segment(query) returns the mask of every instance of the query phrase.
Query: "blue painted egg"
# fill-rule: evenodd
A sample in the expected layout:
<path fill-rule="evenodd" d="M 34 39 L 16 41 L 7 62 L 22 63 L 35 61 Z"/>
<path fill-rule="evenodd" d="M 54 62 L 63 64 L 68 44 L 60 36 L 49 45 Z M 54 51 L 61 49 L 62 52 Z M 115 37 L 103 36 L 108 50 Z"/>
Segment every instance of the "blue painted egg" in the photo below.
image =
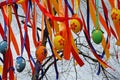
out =
<path fill-rule="evenodd" d="M 24 69 L 26 65 L 26 62 L 24 58 L 22 57 L 17 57 L 16 60 L 15 67 L 18 72 L 22 72 Z"/>
<path fill-rule="evenodd" d="M 8 41 L 1 41 L 0 44 L 0 53 L 4 54 L 7 50 L 8 45 L 7 42 Z"/>

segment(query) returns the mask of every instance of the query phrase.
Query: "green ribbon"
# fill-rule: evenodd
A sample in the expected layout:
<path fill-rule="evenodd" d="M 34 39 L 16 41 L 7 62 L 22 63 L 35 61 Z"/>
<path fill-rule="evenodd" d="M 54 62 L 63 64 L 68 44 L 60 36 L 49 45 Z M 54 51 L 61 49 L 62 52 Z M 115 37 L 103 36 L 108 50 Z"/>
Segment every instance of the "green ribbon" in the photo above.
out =
<path fill-rule="evenodd" d="M 99 25 L 99 14 L 98 16 L 99 12 L 98 10 L 99 6 L 99 0 L 95 0 L 96 6 L 96 29 L 98 29 Z"/>

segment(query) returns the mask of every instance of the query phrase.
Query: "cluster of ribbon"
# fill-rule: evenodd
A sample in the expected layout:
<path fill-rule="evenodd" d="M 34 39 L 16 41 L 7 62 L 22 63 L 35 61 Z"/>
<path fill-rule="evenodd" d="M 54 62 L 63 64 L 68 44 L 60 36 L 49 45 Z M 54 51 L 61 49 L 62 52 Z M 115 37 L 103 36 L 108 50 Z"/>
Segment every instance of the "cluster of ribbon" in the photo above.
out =
<path fill-rule="evenodd" d="M 63 58 L 56 52 L 59 50 L 63 50 L 63 55 L 66 60 L 69 60 L 71 54 L 79 65 L 82 66 L 85 64 L 79 56 L 79 53 L 77 48 L 75 44 L 73 36 L 71 32 L 73 31 L 76 34 L 83 30 L 85 37 L 91 51 L 98 61 L 99 63 L 99 68 L 98 75 L 100 72 L 100 66 L 106 68 L 108 67 L 114 70 L 113 68 L 106 63 L 103 59 L 104 55 L 105 56 L 107 61 L 110 57 L 110 53 L 109 50 L 110 46 L 110 42 L 111 34 L 115 37 L 117 41 L 116 45 L 120 45 L 120 28 L 118 27 L 120 24 L 120 10 L 119 12 L 120 6 L 120 1 L 118 0 L 108 0 L 111 6 L 112 9 L 111 16 L 114 24 L 115 32 L 112 26 L 111 28 L 110 20 L 108 16 L 109 15 L 108 10 L 103 0 L 101 0 L 102 7 L 104 14 L 104 15 L 101 14 L 98 9 L 99 9 L 99 0 L 86 0 L 87 11 L 86 16 L 87 14 L 87 19 L 85 19 L 81 10 L 80 9 L 80 4 L 81 0 L 40 0 L 42 1 L 36 0 L 7 0 L 0 3 L 0 9 L 2 13 L 4 21 L 4 27 L 0 22 L 0 33 L 2 37 L 4 42 L 1 42 L 2 47 L 0 46 L 0 52 L 3 53 L 3 61 L 0 57 L 0 59 L 3 63 L 2 80 L 6 80 L 8 75 L 9 75 L 9 80 L 13 80 L 14 78 L 14 68 L 13 57 L 10 45 L 12 42 L 16 52 L 18 56 L 16 59 L 18 63 L 21 62 L 22 67 L 23 69 L 19 70 L 19 64 L 16 64 L 16 68 L 18 67 L 17 71 L 19 72 L 23 71 L 24 67 L 25 67 L 25 60 L 22 56 L 25 48 L 27 52 L 28 57 L 32 71 L 33 74 L 34 72 L 34 67 L 36 64 L 31 54 L 30 49 L 30 44 L 27 24 L 30 23 L 32 30 L 32 36 L 35 47 L 37 51 L 36 52 L 36 57 L 38 61 L 42 64 L 42 62 L 46 57 L 48 53 L 45 47 L 41 44 L 43 40 L 44 36 L 43 36 L 47 31 L 48 35 L 48 41 L 50 45 L 50 47 L 52 51 L 55 62 L 54 62 L 56 73 L 56 79 L 58 79 L 58 73 L 56 59 L 62 60 L 61 59 Z M 93 22 L 95 28 L 92 33 L 92 38 L 95 43 L 100 45 L 100 42 L 103 48 L 103 53 L 99 56 L 93 45 L 91 42 L 90 31 L 90 17 Z M 21 47 L 19 47 L 17 42 L 13 31 L 11 26 L 13 14 L 11 13 L 14 13 L 16 20 L 16 21 L 18 25 L 16 26 L 19 30 L 21 42 Z M 18 10 L 19 10 L 18 6 L 19 4 L 22 8 L 24 12 L 25 18 L 26 16 L 24 27 L 24 36 L 23 33 L 22 28 L 20 22 L 18 14 Z M 37 13 L 36 6 L 38 7 L 42 15 L 41 32 L 41 38 L 39 37 L 39 33 L 36 26 L 37 22 Z M 101 30 L 100 25 L 101 23 L 107 33 L 107 38 L 104 37 L 102 29 Z M 78 12 L 82 16 L 80 17 L 78 16 Z"/>

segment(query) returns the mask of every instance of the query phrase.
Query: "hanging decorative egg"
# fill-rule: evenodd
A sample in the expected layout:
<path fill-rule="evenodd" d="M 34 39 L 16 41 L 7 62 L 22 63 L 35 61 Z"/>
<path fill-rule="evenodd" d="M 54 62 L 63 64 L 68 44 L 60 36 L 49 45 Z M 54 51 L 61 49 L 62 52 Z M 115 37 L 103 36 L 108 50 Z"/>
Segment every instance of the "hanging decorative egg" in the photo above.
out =
<path fill-rule="evenodd" d="M 8 44 L 7 46 L 7 41 L 1 41 L 0 44 L 0 53 L 4 54 L 7 50 Z"/>
<path fill-rule="evenodd" d="M 111 14 L 112 20 L 116 22 L 120 21 L 120 10 L 118 9 L 113 8 L 111 12 Z"/>
<path fill-rule="evenodd" d="M 36 57 L 39 62 L 42 63 L 45 58 L 46 58 L 48 53 L 46 48 L 43 46 L 39 46 L 36 51 Z"/>
<path fill-rule="evenodd" d="M 56 37 L 55 35 L 54 41 L 54 45 L 57 50 L 60 50 L 64 48 L 64 45 L 65 41 L 63 37 L 59 35 L 57 35 Z"/>
<path fill-rule="evenodd" d="M 102 30 L 96 29 L 92 31 L 92 37 L 93 41 L 97 44 L 101 43 L 102 39 L 102 36 L 103 32 L 101 31 Z"/>
<path fill-rule="evenodd" d="M 75 33 L 77 33 L 82 30 L 82 26 L 81 22 L 80 22 L 76 19 L 72 19 L 70 22 L 70 26 L 71 30 Z"/>
<path fill-rule="evenodd" d="M 26 65 L 26 62 L 24 58 L 22 57 L 17 57 L 16 60 L 15 66 L 17 71 L 20 72 L 22 72 L 24 69 Z"/>

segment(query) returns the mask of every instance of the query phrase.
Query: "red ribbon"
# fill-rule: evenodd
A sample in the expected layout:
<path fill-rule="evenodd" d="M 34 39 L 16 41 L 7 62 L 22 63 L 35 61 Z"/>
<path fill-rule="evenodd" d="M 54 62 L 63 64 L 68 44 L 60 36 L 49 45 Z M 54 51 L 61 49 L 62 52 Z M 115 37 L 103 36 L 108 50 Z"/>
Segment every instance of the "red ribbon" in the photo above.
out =
<path fill-rule="evenodd" d="M 0 22 L 0 33 L 2 37 L 3 39 L 4 37 L 4 31 Z"/>
<path fill-rule="evenodd" d="M 37 16 L 36 9 L 36 5 L 34 4 L 33 17 L 33 22 L 30 22 L 32 27 L 32 35 L 34 44 L 36 48 L 39 46 L 39 43 L 37 39 L 37 34 L 36 21 Z"/>
<path fill-rule="evenodd" d="M 4 58 L 3 71 L 2 76 L 2 80 L 7 80 L 7 71 L 9 67 L 9 53 L 10 49 L 9 47 L 6 53 L 5 52 Z"/>
<path fill-rule="evenodd" d="M 1 8 L 2 12 L 5 22 L 8 27 L 9 32 L 8 35 L 9 35 L 8 40 L 8 49 L 4 56 L 4 60 L 3 71 L 2 78 L 3 80 L 7 80 L 7 72 L 8 74 L 7 70 L 12 66 L 13 68 L 13 63 L 12 65 L 13 61 L 12 54 L 11 55 L 10 46 L 10 26 L 7 16 L 6 16 L 4 11 L 2 7 Z M 11 80 L 13 79 L 10 79 L 14 77 L 14 73 L 13 75 L 14 71 L 13 70 L 9 72 L 9 79 Z"/>
<path fill-rule="evenodd" d="M 70 58 L 71 46 L 72 46 L 71 43 L 71 34 L 68 22 L 68 20 L 65 21 L 66 26 L 65 24 L 66 30 L 66 35 L 65 37 L 63 33 L 63 37 L 65 38 L 66 42 L 64 46 L 64 49 L 63 54 L 65 59 L 69 60 Z M 65 4 L 65 17 L 68 17 L 68 11 L 67 4 Z"/>
<path fill-rule="evenodd" d="M 116 39 L 117 40 L 118 40 L 117 36 L 112 27 L 110 25 L 110 28 L 111 32 Z"/>
<path fill-rule="evenodd" d="M 22 32 L 21 25 L 19 21 L 18 14 L 17 16 L 17 11 L 16 11 L 14 6 L 12 6 L 14 11 L 15 16 L 18 24 L 18 26 L 20 33 L 21 45 L 21 49 L 22 49 L 23 39 Z M 23 50 L 21 50 L 21 51 L 22 51 Z"/>
<path fill-rule="evenodd" d="M 13 58 L 12 53 L 10 48 L 10 52 L 9 54 L 10 58 L 9 67 L 10 70 L 9 73 L 10 77 L 9 75 L 9 80 L 13 80 L 14 78 L 14 73 L 13 62 Z"/>
<path fill-rule="evenodd" d="M 72 54 L 74 58 L 81 67 L 82 65 L 83 67 L 84 63 L 80 58 L 78 54 L 77 54 L 73 48 L 74 47 L 71 48 Z"/>
<path fill-rule="evenodd" d="M 30 62 L 30 64 L 32 71 L 32 73 L 33 75 L 34 67 L 30 59 L 31 54 L 30 53 L 30 47 L 28 34 L 26 31 L 26 39 L 25 44 L 26 50 L 28 54 L 28 58 Z"/>
<path fill-rule="evenodd" d="M 117 0 L 118 4 L 118 9 L 120 9 L 120 0 Z"/>

